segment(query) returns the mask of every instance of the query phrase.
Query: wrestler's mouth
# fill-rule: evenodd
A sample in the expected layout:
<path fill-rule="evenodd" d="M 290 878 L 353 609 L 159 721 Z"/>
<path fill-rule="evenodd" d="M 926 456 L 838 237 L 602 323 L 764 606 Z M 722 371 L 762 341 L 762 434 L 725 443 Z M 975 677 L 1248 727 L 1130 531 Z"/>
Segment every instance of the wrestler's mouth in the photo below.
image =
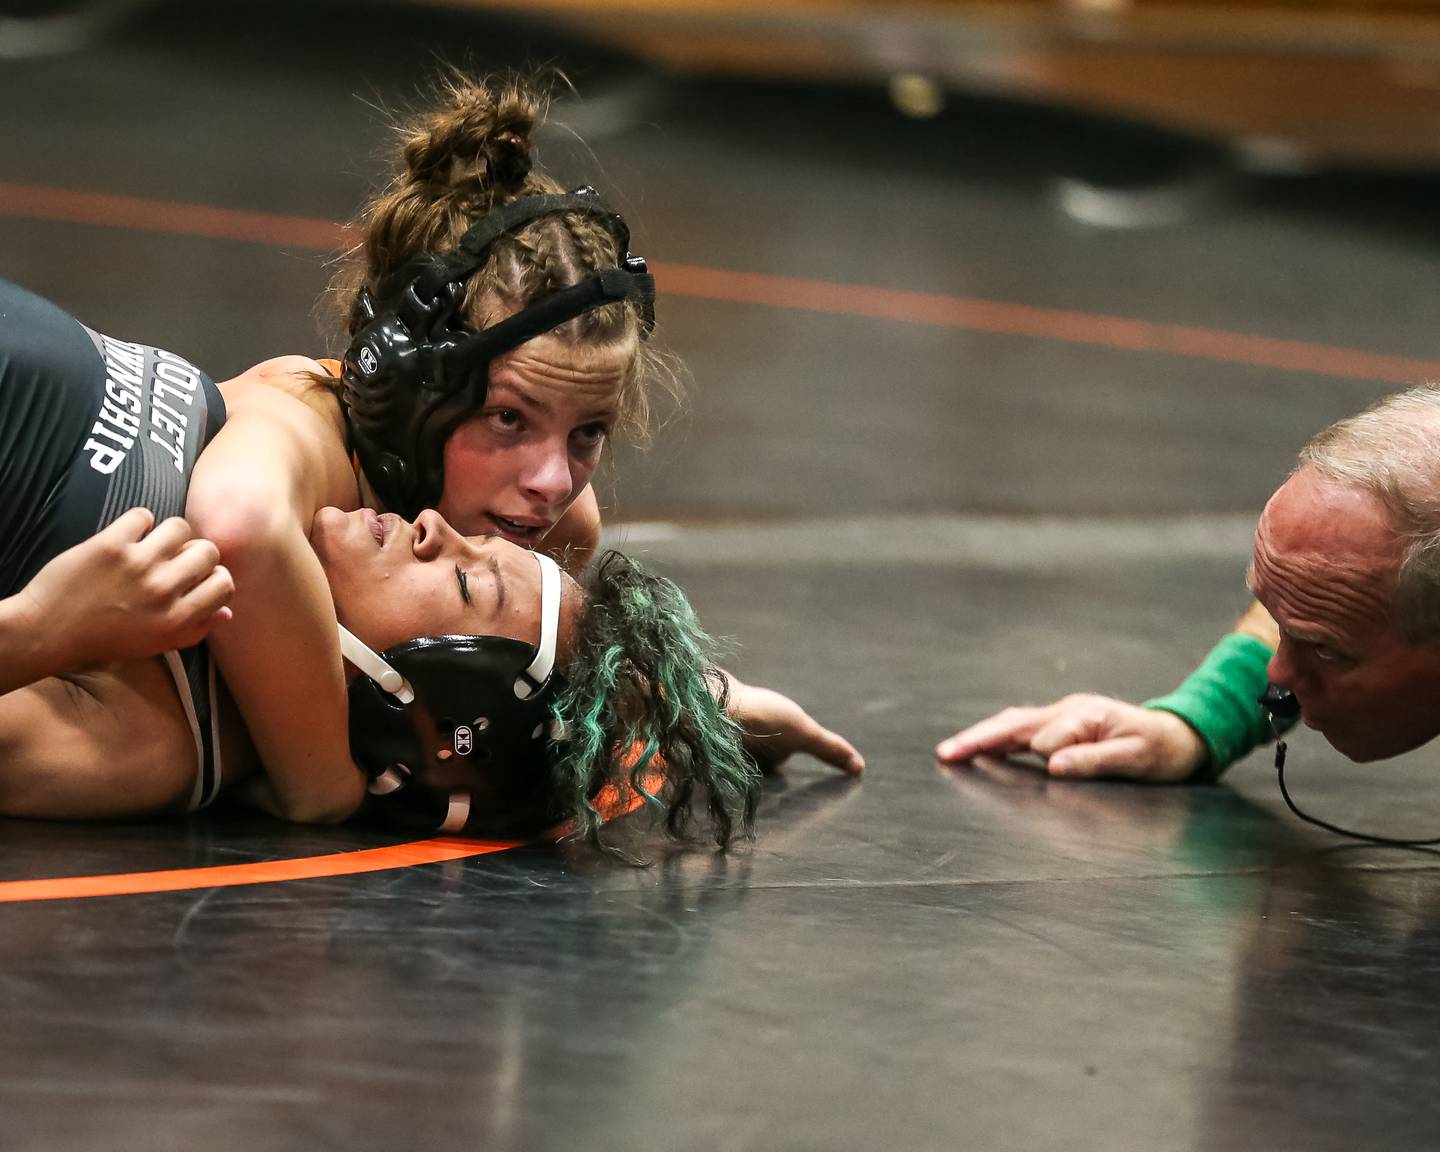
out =
<path fill-rule="evenodd" d="M 377 514 L 373 509 L 365 508 L 362 512 L 366 525 L 378 546 L 383 548 L 387 540 L 399 518 L 393 514 Z"/>
<path fill-rule="evenodd" d="M 551 521 L 539 518 L 514 519 L 492 514 L 488 517 L 499 535 L 510 542 L 530 549 L 537 545 L 551 526 Z"/>

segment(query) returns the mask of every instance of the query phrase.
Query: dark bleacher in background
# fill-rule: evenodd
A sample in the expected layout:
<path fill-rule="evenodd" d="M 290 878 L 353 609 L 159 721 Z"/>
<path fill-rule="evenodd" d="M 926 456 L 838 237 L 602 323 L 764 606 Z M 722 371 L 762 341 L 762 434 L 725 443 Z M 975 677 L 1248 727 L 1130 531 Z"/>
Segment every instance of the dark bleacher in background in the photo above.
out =
<path fill-rule="evenodd" d="M 679 73 L 754 78 L 868 79 L 889 85 L 900 105 L 922 115 L 951 89 L 1004 95 L 1110 114 L 1232 144 L 1243 161 L 1256 168 L 1288 170 L 1318 163 L 1440 168 L 1440 3 L 1430 0 L 1239 3 L 1229 0 L 1138 0 L 653 0 L 432 0 L 459 6 L 521 12 L 550 21 Z"/>

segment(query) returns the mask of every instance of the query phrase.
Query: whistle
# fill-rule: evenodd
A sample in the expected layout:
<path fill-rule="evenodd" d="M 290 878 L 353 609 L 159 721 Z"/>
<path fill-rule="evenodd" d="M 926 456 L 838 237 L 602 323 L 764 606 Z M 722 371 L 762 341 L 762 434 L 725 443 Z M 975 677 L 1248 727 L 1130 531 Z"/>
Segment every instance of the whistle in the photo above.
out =
<path fill-rule="evenodd" d="M 1291 722 L 1298 718 L 1300 710 L 1298 701 L 1293 693 L 1270 682 L 1261 696 L 1257 698 L 1257 703 L 1269 713 L 1273 722 Z"/>
<path fill-rule="evenodd" d="M 1298 701 L 1293 693 L 1272 683 L 1267 683 L 1266 689 L 1256 701 L 1265 709 L 1271 729 L 1276 738 L 1275 766 L 1278 773 L 1283 771 L 1287 749 L 1287 745 L 1281 734 L 1281 726 L 1290 724 L 1298 718 L 1300 710 Z"/>

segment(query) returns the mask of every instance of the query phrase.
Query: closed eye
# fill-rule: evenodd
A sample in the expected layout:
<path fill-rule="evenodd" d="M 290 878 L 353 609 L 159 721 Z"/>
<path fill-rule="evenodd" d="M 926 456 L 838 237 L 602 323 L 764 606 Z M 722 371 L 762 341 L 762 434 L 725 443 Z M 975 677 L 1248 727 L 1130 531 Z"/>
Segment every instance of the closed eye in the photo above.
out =
<path fill-rule="evenodd" d="M 494 610 L 498 613 L 503 612 L 506 594 L 506 582 L 501 573 L 499 565 L 493 555 L 482 558 L 490 571 L 494 581 Z M 474 604 L 469 585 L 469 574 L 457 564 L 455 570 L 458 588 L 463 602 L 468 606 Z"/>

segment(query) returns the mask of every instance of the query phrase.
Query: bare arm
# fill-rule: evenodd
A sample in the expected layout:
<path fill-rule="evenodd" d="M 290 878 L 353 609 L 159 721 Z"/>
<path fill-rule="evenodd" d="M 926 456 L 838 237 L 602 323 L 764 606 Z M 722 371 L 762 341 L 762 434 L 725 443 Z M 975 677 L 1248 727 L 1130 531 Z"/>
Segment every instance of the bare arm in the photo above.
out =
<path fill-rule="evenodd" d="M 1263 605 L 1256 601 L 1249 606 L 1236 623 L 1232 631 L 1252 636 L 1264 644 L 1274 652 L 1279 646 L 1280 638 L 1278 626 Z"/>
<path fill-rule="evenodd" d="M 850 775 L 858 775 L 864 771 L 865 761 L 860 752 L 843 736 L 822 726 L 792 699 L 771 689 L 746 684 L 722 669 L 729 691 L 727 713 L 743 729 L 745 746 L 763 771 L 771 771 L 796 753 L 807 754 Z"/>
<path fill-rule="evenodd" d="M 198 530 L 214 540 L 235 579 L 234 619 L 213 629 L 208 642 L 266 771 L 273 812 L 298 822 L 334 822 L 352 815 L 364 797 L 364 777 L 349 757 L 345 686 L 332 601 L 323 572 L 308 543 L 308 529 L 317 509 L 347 490 L 353 502 L 353 481 L 338 436 L 314 410 L 276 390 L 241 391 L 224 427 L 202 455 L 192 478 L 186 513 Z"/>
<path fill-rule="evenodd" d="M 0 814 L 35 818 L 88 820 L 134 818 L 183 810 L 192 791 L 196 768 L 195 744 L 168 672 L 160 661 L 146 658 L 64 678 L 48 678 L 0 696 Z"/>

